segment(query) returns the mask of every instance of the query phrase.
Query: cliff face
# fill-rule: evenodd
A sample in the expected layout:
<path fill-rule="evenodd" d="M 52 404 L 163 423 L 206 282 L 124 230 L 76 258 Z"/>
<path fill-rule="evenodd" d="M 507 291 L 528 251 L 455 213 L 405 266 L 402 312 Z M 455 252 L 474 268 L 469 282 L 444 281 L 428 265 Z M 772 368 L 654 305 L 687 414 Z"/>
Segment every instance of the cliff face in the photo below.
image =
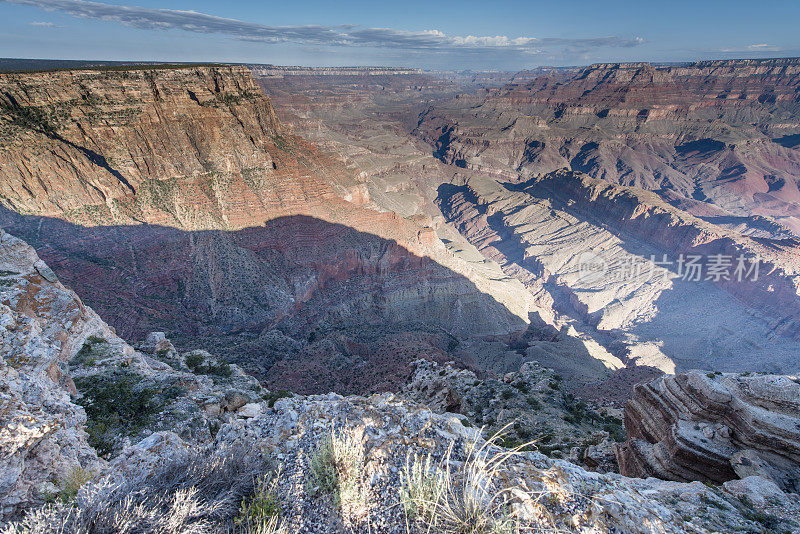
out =
<path fill-rule="evenodd" d="M 769 375 L 736 375 L 693 372 L 662 377 L 648 384 L 636 386 L 634 395 L 625 407 L 625 424 L 628 435 L 627 443 L 618 445 L 617 454 L 622 474 L 639 477 L 656 476 L 663 479 L 684 481 L 695 480 L 718 483 L 754 475 L 762 476 L 791 491 L 796 491 L 800 482 L 800 446 L 798 428 L 800 386 L 789 377 Z"/>
<path fill-rule="evenodd" d="M 0 139 L 0 193 L 3 203 L 0 224 L 31 242 L 54 269 L 125 336 L 136 339 L 153 330 L 166 329 L 189 344 L 195 336 L 233 335 L 217 349 L 246 359 L 263 374 L 278 359 L 286 358 L 284 335 L 293 336 L 291 355 L 314 361 L 331 351 L 313 348 L 310 338 L 321 344 L 329 328 L 387 324 L 388 330 L 374 333 L 369 342 L 419 328 L 390 325 L 425 324 L 457 335 L 500 334 L 524 328 L 528 306 L 525 295 L 516 299 L 488 276 L 465 277 L 471 267 L 455 262 L 424 217 L 402 218 L 372 204 L 365 189 L 355 181 L 354 172 L 304 140 L 281 130 L 269 99 L 263 96 L 246 70 L 234 67 L 192 67 L 171 69 L 95 70 L 3 75 L 0 80 L 2 135 Z M 350 347 L 334 353 L 369 367 L 360 352 Z M 306 375 L 292 380 L 296 388 L 314 380 Z M 364 386 L 387 388 L 391 377 Z M 439 331 L 437 344 L 447 346 L 446 335 Z M 244 340 L 249 348 L 232 348 Z M 413 338 L 396 343 L 414 345 Z"/>
<path fill-rule="evenodd" d="M 727 225 L 744 222 L 735 218 L 758 215 L 777 221 L 785 231 L 800 232 L 797 177 L 800 172 L 800 99 L 800 61 L 784 60 L 702 62 L 664 68 L 647 64 L 595 64 L 565 80 L 562 75 L 544 75 L 527 83 L 512 84 L 474 96 L 435 106 L 423 119 L 416 132 L 432 144 L 443 160 L 516 180 L 517 173 L 524 178 L 562 168 L 576 170 L 620 184 L 671 193 L 674 202 Z M 717 211 L 713 213 L 696 201 L 711 203 Z"/>
<path fill-rule="evenodd" d="M 0 103 L 4 118 L 0 161 L 3 171 L 2 193 L 5 205 L 21 213 L 60 215 L 71 212 L 77 223 L 130 222 L 166 223 L 177 218 L 181 223 L 196 226 L 197 222 L 180 220 L 172 190 L 181 188 L 188 199 L 204 188 L 206 193 L 194 202 L 214 202 L 220 222 L 236 225 L 223 199 L 246 187 L 245 176 L 261 175 L 274 166 L 267 147 L 273 146 L 278 124 L 269 102 L 263 99 L 245 69 L 198 67 L 168 70 L 63 71 L 29 74 L 3 74 L 0 78 Z M 260 200 L 251 196 L 243 200 L 253 210 Z M 237 176 L 234 184 L 222 177 Z M 190 177 L 189 184 L 175 180 Z"/>

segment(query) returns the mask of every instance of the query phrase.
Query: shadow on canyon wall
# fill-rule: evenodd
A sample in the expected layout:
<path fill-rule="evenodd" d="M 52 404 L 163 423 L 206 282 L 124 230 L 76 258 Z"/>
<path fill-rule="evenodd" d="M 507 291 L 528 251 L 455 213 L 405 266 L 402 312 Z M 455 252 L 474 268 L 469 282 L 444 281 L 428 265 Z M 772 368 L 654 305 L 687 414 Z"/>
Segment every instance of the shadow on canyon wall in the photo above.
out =
<path fill-rule="evenodd" d="M 301 392 L 367 392 L 393 389 L 410 373 L 410 362 L 418 358 L 459 359 L 470 366 L 503 356 L 509 347 L 501 346 L 477 354 L 462 346 L 464 340 L 485 337 L 515 338 L 525 332 L 529 325 L 463 276 L 426 257 L 417 256 L 395 242 L 309 216 L 297 215 L 277 218 L 262 225 L 237 231 L 188 231 L 157 225 L 83 227 L 57 218 L 24 215 L 0 207 L 0 226 L 30 243 L 67 286 L 71 288 L 124 338 L 135 343 L 151 331 L 166 331 L 180 349 L 203 348 L 239 364 L 271 385 Z"/>

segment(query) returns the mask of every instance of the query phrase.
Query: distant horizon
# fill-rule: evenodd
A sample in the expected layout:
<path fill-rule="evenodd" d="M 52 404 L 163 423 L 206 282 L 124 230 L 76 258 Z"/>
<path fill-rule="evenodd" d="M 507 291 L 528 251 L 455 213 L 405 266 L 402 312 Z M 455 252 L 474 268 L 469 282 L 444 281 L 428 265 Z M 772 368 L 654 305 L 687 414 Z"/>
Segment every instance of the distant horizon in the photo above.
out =
<path fill-rule="evenodd" d="M 0 57 L 0 72 L 52 70 L 70 70 L 69 66 L 61 67 L 55 66 L 41 68 L 37 67 L 12 69 L 5 66 L 5 62 L 77 63 L 76 68 L 102 68 L 108 66 L 124 66 L 151 65 L 155 66 L 184 65 L 188 66 L 219 65 L 229 65 L 254 66 L 282 68 L 325 69 L 376 69 L 417 70 L 421 72 L 445 72 L 506 73 L 549 68 L 561 69 L 584 68 L 600 64 L 615 64 L 620 65 L 641 63 L 656 66 L 666 66 L 719 61 L 731 62 L 744 61 L 751 61 L 800 60 L 800 56 L 773 56 L 754 58 L 741 57 L 735 58 L 712 58 L 691 60 L 665 61 L 613 61 L 568 65 L 542 65 L 525 69 L 428 69 L 411 65 L 383 65 L 379 64 L 365 65 L 312 65 L 263 63 L 244 61 L 188 61 L 141 59 L 131 60 L 83 59 L 16 57 Z"/>

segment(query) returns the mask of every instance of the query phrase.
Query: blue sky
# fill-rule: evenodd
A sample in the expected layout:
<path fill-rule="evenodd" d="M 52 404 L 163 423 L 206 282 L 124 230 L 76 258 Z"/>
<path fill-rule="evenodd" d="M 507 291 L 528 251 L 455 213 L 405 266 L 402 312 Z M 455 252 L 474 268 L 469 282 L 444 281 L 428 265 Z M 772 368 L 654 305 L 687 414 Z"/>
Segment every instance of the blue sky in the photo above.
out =
<path fill-rule="evenodd" d="M 0 0 L 0 56 L 37 58 L 186 61 L 226 61 L 302 65 L 388 65 L 430 68 L 514 70 L 542 65 L 579 65 L 602 61 L 672 61 L 740 57 L 779 57 L 800 55 L 800 0 L 753 1 L 681 0 L 666 1 L 578 0 L 523 0 L 476 1 L 472 0 L 330 1 L 317 0 L 245 1 L 163 1 L 141 0 L 102 2 L 79 0 Z"/>

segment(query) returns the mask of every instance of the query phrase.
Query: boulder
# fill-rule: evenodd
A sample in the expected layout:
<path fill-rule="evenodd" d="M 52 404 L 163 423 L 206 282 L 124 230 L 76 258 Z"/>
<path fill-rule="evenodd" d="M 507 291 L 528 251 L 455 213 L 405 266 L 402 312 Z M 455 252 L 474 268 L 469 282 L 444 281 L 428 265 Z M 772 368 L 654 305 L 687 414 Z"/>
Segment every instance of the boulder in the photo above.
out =
<path fill-rule="evenodd" d="M 167 339 L 164 332 L 151 332 L 146 338 L 144 342 L 139 346 L 139 350 L 148 354 L 175 353 L 176 349 L 169 339 Z"/>

